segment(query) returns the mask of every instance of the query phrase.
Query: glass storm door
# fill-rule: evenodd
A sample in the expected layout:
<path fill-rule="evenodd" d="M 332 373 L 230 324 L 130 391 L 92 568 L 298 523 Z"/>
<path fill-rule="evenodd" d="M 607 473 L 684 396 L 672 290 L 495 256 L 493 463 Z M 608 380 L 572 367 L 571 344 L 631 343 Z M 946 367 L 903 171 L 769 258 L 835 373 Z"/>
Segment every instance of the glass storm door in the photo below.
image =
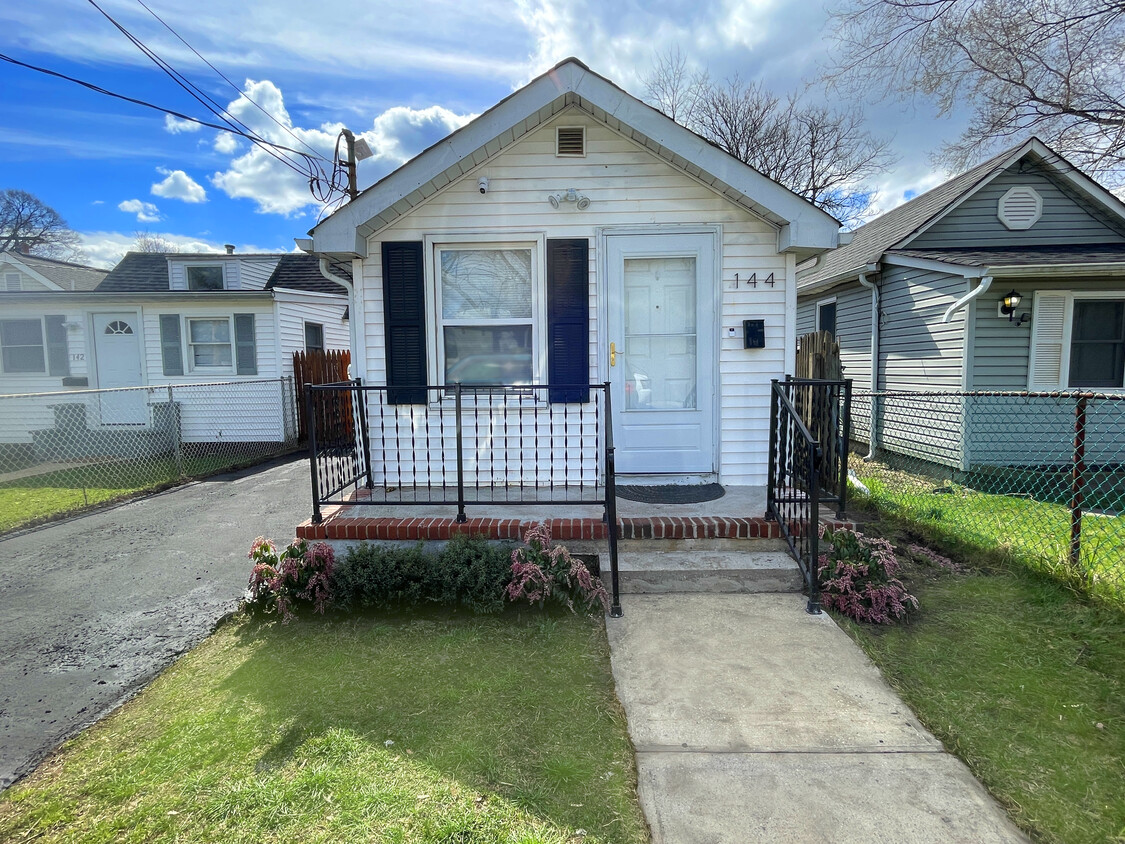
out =
<path fill-rule="evenodd" d="M 714 278 L 714 236 L 709 234 L 683 234 L 675 235 L 612 235 L 608 237 L 608 369 L 613 395 L 616 466 L 619 473 L 652 474 L 681 474 L 708 473 L 715 471 L 714 424 L 717 284 Z"/>

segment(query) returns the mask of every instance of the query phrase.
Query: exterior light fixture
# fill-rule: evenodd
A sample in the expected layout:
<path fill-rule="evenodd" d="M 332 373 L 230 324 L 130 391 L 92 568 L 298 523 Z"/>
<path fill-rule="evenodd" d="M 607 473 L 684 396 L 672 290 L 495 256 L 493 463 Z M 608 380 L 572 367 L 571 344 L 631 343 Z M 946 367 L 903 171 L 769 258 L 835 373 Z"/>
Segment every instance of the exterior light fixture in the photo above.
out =
<path fill-rule="evenodd" d="M 569 188 L 564 192 L 559 192 L 548 195 L 548 200 L 552 207 L 557 209 L 563 201 L 575 203 L 578 210 L 586 210 L 592 201 L 586 195 L 578 193 L 577 189 L 573 188 Z"/>
<path fill-rule="evenodd" d="M 1001 304 L 1000 311 L 1003 314 L 1008 315 L 1010 322 L 1015 320 L 1014 313 L 1015 309 L 1021 304 L 1023 296 L 1013 289 L 1003 297 Z M 1023 320 L 1021 316 L 1021 324 Z"/>

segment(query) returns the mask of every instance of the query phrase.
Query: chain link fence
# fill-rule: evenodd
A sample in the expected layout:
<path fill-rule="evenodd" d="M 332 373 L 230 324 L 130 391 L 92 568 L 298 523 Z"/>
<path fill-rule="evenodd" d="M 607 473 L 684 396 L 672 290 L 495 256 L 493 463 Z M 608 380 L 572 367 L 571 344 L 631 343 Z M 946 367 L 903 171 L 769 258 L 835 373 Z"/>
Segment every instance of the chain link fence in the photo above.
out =
<path fill-rule="evenodd" d="M 861 449 L 850 465 L 871 501 L 880 509 L 915 524 L 925 532 L 967 548 L 992 551 L 1034 569 L 1050 573 L 1095 594 L 1125 606 L 1125 395 L 1084 393 L 970 392 L 855 392 L 852 407 L 852 445 Z"/>
<path fill-rule="evenodd" d="M 152 386 L 117 389 L 0 395 L 0 532 L 52 516 L 192 478 L 247 465 L 293 450 L 297 443 L 296 405 L 292 378 Z"/>

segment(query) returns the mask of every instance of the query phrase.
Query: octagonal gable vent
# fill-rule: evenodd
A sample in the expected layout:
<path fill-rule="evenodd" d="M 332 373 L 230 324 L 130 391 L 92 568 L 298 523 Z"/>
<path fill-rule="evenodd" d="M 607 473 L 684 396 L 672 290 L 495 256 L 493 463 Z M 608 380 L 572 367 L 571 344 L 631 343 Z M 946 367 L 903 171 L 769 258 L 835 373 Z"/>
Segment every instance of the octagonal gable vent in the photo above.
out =
<path fill-rule="evenodd" d="M 1036 190 L 1029 186 L 1017 186 L 1009 189 L 1000 199 L 998 205 L 998 219 L 1010 230 L 1025 230 L 1030 228 L 1042 217 L 1042 199 Z"/>

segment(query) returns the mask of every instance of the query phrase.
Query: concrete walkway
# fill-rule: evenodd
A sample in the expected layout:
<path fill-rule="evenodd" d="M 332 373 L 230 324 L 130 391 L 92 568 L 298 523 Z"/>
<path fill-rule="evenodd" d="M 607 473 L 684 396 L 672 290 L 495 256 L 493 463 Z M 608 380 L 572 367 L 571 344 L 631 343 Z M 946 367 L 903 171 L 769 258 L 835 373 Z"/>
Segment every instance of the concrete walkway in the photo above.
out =
<path fill-rule="evenodd" d="M 614 675 L 637 754 L 641 801 L 657 844 L 777 842 L 1024 842 L 1028 841 L 958 759 L 944 752 L 939 742 L 924 729 L 867 658 L 827 614 L 813 617 L 804 612 L 804 597 L 794 594 L 694 594 L 628 595 L 624 619 L 607 619 Z"/>

